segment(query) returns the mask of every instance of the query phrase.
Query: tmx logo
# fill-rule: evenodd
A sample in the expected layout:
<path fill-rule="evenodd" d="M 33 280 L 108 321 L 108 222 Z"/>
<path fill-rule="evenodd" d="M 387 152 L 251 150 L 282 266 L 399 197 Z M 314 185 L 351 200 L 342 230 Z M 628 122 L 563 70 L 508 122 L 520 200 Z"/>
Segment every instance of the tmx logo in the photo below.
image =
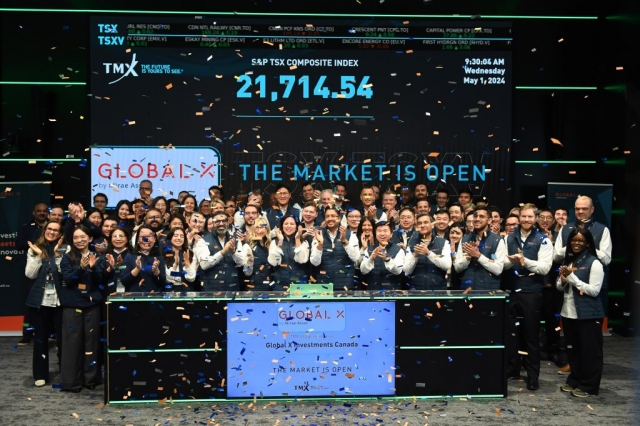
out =
<path fill-rule="evenodd" d="M 135 66 L 139 63 L 136 59 L 136 53 L 133 53 L 131 64 L 121 63 L 102 63 L 105 67 L 105 74 L 123 74 L 121 77 L 113 81 L 109 82 L 109 84 L 113 84 L 130 75 L 137 77 L 139 77 L 135 70 Z M 126 72 L 124 71 L 126 66 Z"/>
<path fill-rule="evenodd" d="M 123 45 L 124 41 L 124 36 L 119 37 L 113 36 L 98 36 L 100 46 L 101 45 Z M 109 34 L 117 34 L 118 32 L 117 28 L 119 24 L 98 24 L 99 32 Z"/>

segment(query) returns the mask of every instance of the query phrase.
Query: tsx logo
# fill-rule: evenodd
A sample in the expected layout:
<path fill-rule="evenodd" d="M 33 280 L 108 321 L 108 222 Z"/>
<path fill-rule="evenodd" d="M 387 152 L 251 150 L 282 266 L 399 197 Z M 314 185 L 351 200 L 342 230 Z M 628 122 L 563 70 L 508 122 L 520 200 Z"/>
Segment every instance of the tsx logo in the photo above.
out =
<path fill-rule="evenodd" d="M 113 84 L 130 75 L 137 77 L 139 77 L 135 70 L 135 66 L 139 63 L 136 59 L 136 53 L 133 53 L 131 64 L 121 63 L 102 63 L 105 67 L 105 74 L 122 74 L 121 77 L 113 81 L 109 82 L 109 84 Z M 124 70 L 126 66 L 126 71 Z"/>
<path fill-rule="evenodd" d="M 118 37 L 114 36 L 104 36 L 100 35 L 102 36 L 98 36 L 100 46 L 101 45 L 123 45 L 125 37 L 123 36 Z M 117 34 L 118 32 L 117 28 L 119 24 L 98 24 L 99 32 L 109 34 Z"/>

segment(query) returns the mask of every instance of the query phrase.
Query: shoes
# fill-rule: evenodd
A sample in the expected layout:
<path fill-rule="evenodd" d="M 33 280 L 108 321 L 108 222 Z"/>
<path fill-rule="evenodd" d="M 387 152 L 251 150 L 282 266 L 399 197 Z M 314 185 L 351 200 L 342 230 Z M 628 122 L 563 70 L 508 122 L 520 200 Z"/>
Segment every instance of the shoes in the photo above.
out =
<path fill-rule="evenodd" d="M 25 336 L 18 342 L 18 346 L 23 346 L 27 345 L 31 342 L 31 338 L 27 336 Z"/>
<path fill-rule="evenodd" d="M 78 393 L 80 392 L 82 388 L 75 388 L 73 389 L 62 389 L 62 391 L 67 392 Z"/>
<path fill-rule="evenodd" d="M 583 398 L 591 396 L 591 395 L 577 388 L 576 388 L 571 391 L 571 394 L 575 397 Z"/>
<path fill-rule="evenodd" d="M 45 386 L 46 382 L 45 380 L 36 380 L 35 382 L 35 386 L 37 387 L 41 387 Z"/>
<path fill-rule="evenodd" d="M 539 381 L 537 377 L 528 377 L 527 382 L 527 389 L 530 390 L 534 391 L 539 389 Z"/>
<path fill-rule="evenodd" d="M 563 385 L 562 385 L 560 389 L 563 392 L 571 392 L 576 388 L 574 388 L 567 384 Z"/>
<path fill-rule="evenodd" d="M 560 368 L 557 372 L 558 374 L 562 375 L 566 375 L 572 372 L 569 364 L 566 364 L 566 365 Z"/>

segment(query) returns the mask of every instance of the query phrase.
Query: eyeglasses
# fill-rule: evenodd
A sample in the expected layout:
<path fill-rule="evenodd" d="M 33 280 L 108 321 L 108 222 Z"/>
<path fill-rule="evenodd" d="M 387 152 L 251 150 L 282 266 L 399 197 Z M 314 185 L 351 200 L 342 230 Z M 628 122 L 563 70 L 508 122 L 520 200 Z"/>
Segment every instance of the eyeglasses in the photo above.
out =
<path fill-rule="evenodd" d="M 60 229 L 46 228 L 46 231 L 49 232 L 59 233 L 60 231 Z"/>
<path fill-rule="evenodd" d="M 361 219 L 362 216 L 360 215 L 347 215 L 347 218 L 350 219 Z"/>
<path fill-rule="evenodd" d="M 227 223 L 227 220 L 213 220 L 213 223 L 216 224 L 220 224 Z"/>
<path fill-rule="evenodd" d="M 141 190 L 150 190 L 153 188 L 149 187 L 140 187 Z"/>

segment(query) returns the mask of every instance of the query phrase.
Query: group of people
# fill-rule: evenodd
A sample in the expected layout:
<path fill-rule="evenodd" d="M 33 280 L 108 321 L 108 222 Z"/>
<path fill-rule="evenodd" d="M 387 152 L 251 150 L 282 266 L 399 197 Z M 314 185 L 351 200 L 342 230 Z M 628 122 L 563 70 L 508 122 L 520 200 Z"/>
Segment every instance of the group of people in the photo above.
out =
<path fill-rule="evenodd" d="M 602 344 L 601 323 L 605 313 L 606 276 L 611 256 L 611 240 L 608 228 L 591 219 L 595 207 L 589 197 L 578 197 L 575 203 L 576 223 L 567 223 L 568 210 L 539 209 L 532 204 L 520 204 L 503 217 L 502 212 L 482 199 L 474 201 L 469 190 L 460 190 L 454 203 L 445 189 L 434 192 L 432 205 L 426 184 L 417 184 L 412 188 L 397 185 L 381 194 L 377 186 L 363 186 L 357 204 L 348 201 L 346 187 L 338 182 L 332 189 L 316 190 L 311 182 L 303 183 L 300 201 L 294 201 L 289 186 L 278 184 L 265 209 L 261 191 L 243 192 L 226 199 L 222 187 L 211 187 L 207 198 L 199 201 L 186 190 L 175 199 L 153 196 L 152 182 L 145 180 L 139 183 L 139 198 L 119 201 L 114 210 L 107 210 L 108 196 L 95 193 L 91 209 L 72 202 L 66 218 L 62 206 L 36 205 L 33 213 L 35 222 L 24 226 L 17 243 L 27 250 L 26 276 L 30 279 L 27 321 L 34 334 L 33 372 L 36 386 L 43 386 L 49 378 L 47 337 L 53 325 L 57 336 L 63 390 L 78 392 L 83 386 L 91 388 L 100 383 L 100 323 L 105 299 L 116 292 L 167 292 L 286 291 L 292 284 L 331 283 L 335 291 L 476 290 L 509 292 L 508 376 L 519 377 L 522 366 L 526 371 L 528 390 L 539 389 L 540 351 L 539 331 L 541 318 L 545 318 L 548 352 L 559 351 L 559 322 L 556 314 L 561 313 L 571 373 L 562 389 L 578 397 L 598 394 L 602 369 Z"/>

